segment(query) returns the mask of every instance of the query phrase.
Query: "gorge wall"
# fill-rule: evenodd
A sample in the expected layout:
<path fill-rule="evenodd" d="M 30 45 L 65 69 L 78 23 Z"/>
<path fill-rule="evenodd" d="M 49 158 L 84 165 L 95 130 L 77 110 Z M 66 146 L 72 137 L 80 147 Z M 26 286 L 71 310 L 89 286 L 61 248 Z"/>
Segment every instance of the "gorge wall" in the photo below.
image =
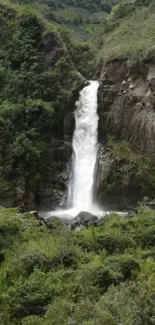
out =
<path fill-rule="evenodd" d="M 155 140 L 155 68 L 155 62 L 145 62 L 134 66 L 128 67 L 128 63 L 124 62 L 115 61 L 108 64 L 101 75 L 102 104 L 100 106 L 100 128 L 102 132 L 102 126 L 104 123 L 105 131 L 115 136 L 119 139 L 129 141 L 138 152 L 142 154 L 147 154 L 149 157 L 154 156 L 155 152 L 154 140 Z M 101 109 L 103 104 L 103 110 Z"/>
<path fill-rule="evenodd" d="M 137 192 L 141 195 L 152 193 L 155 187 L 152 165 L 155 159 L 155 72 L 155 61 L 146 61 L 138 63 L 130 62 L 123 60 L 115 60 L 108 63 L 104 66 L 100 76 L 99 109 L 100 120 L 99 121 L 99 130 L 101 143 L 106 136 L 107 147 L 109 144 L 108 151 L 101 150 L 101 160 L 102 164 L 99 185 L 101 191 L 106 192 L 108 187 L 110 193 L 127 193 L 126 194 L 133 193 L 135 197 Z M 141 166 L 146 164 L 148 170 L 141 172 Z M 113 145 L 112 140 L 108 141 L 108 136 L 114 136 Z M 143 181 L 146 185 L 142 184 L 141 174 L 143 174 Z M 104 168 L 106 160 L 108 168 Z M 148 183 L 148 177 L 152 179 Z"/>

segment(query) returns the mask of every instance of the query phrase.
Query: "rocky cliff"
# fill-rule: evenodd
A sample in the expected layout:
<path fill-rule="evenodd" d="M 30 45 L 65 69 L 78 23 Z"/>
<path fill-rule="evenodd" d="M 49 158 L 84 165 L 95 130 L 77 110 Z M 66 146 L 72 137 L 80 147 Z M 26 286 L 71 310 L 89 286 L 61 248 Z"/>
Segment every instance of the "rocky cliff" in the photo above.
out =
<path fill-rule="evenodd" d="M 151 178 L 151 184 L 147 185 L 150 174 L 153 178 L 153 163 L 155 159 L 155 72 L 155 61 L 143 61 L 140 63 L 129 62 L 124 60 L 115 60 L 106 64 L 102 70 L 100 78 L 101 80 L 99 98 L 99 112 L 100 118 L 99 125 L 100 141 L 106 138 L 108 143 L 108 136 L 114 136 L 116 141 L 116 150 L 114 150 L 114 144 L 109 146 L 109 153 L 106 152 L 106 159 L 111 159 L 111 164 L 112 168 L 108 167 L 107 177 L 102 170 L 102 181 L 109 177 L 109 185 L 113 185 L 113 189 L 115 193 L 119 192 L 123 192 L 125 188 L 131 187 L 131 192 L 134 188 L 134 195 L 136 195 L 136 188 L 140 195 L 146 191 L 153 191 L 155 187 L 154 179 Z M 146 187 L 142 191 L 140 179 L 138 182 L 137 176 L 142 173 L 144 178 Z M 148 167 L 147 173 L 141 172 L 140 167 L 146 163 Z M 123 147 L 124 153 L 122 156 L 122 145 L 118 144 L 123 140 Z M 135 160 L 139 162 L 135 168 Z M 103 152 L 101 160 L 105 159 Z M 121 148 L 118 153 L 118 147 Z M 119 177 L 115 177 L 118 173 Z M 140 159 L 142 160 L 140 165 Z M 115 184 L 113 183 L 115 179 Z"/>
<path fill-rule="evenodd" d="M 115 136 L 119 139 L 129 141 L 134 148 L 141 154 L 146 154 L 150 157 L 155 156 L 155 148 L 154 144 L 155 138 L 155 62 L 145 62 L 130 67 L 127 62 L 114 61 L 108 64 L 103 71 L 101 75 L 102 102 L 103 110 L 100 105 L 100 113 L 101 117 L 100 122 L 101 131 L 103 123 L 106 132 Z"/>

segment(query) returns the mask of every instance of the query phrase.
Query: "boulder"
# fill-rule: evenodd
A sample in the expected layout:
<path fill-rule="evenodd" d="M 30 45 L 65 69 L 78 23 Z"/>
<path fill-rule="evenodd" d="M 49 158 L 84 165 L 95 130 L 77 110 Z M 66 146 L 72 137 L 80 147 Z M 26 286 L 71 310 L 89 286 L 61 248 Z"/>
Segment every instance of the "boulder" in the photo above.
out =
<path fill-rule="evenodd" d="M 65 225 L 72 230 L 74 230 L 77 228 L 75 227 L 79 227 L 81 224 L 78 218 L 76 217 L 72 219 L 68 218 L 64 217 L 66 218 L 63 218 L 61 219 L 64 225 Z"/>
<path fill-rule="evenodd" d="M 142 201 L 140 202 L 138 202 L 138 206 L 140 207 L 144 207 L 149 208 L 154 210 L 155 208 L 155 199 L 152 199 L 152 200 L 147 197 L 143 197 Z"/>
<path fill-rule="evenodd" d="M 50 218 L 44 220 L 44 222 L 49 229 L 54 230 L 62 228 L 64 225 L 64 224 L 61 219 L 57 218 L 59 217 L 54 217 L 54 216 Z"/>
<path fill-rule="evenodd" d="M 146 206 L 149 208 L 154 210 L 155 208 L 155 199 L 152 200 L 146 203 Z"/>
<path fill-rule="evenodd" d="M 132 218 L 136 217 L 136 211 L 132 210 L 128 211 L 128 212 L 126 216 L 128 218 Z"/>
<path fill-rule="evenodd" d="M 18 211 L 21 213 L 25 213 L 26 211 L 25 212 L 25 207 L 23 203 L 22 206 L 21 204 L 18 208 Z"/>
<path fill-rule="evenodd" d="M 81 211 L 76 217 L 76 219 L 79 223 L 80 222 L 81 225 L 87 227 L 93 225 L 97 226 L 99 224 L 99 220 L 97 216 L 93 215 L 90 213 L 85 211 Z"/>
<path fill-rule="evenodd" d="M 29 214 L 37 219 L 40 219 L 40 216 L 38 212 L 36 211 L 30 211 Z"/>
<path fill-rule="evenodd" d="M 86 229 L 86 227 L 85 227 L 81 225 L 82 226 L 79 226 L 75 228 L 75 232 L 80 232 Z"/>
<path fill-rule="evenodd" d="M 102 216 L 99 221 L 101 226 L 105 224 L 104 223 L 108 220 L 106 219 L 109 219 L 109 213 L 108 212 Z"/>

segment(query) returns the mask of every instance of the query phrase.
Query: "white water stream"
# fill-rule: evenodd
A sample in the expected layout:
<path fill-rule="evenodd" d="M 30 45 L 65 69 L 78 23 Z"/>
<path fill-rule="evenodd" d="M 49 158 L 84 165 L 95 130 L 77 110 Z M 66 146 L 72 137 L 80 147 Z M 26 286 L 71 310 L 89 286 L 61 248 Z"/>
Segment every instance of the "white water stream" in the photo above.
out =
<path fill-rule="evenodd" d="M 60 217 L 69 218 L 75 217 L 78 213 L 82 211 L 86 211 L 99 216 L 103 215 L 103 211 L 100 210 L 93 202 L 94 181 L 95 177 L 95 170 L 97 158 L 98 146 L 98 125 L 97 102 L 97 98 L 99 83 L 98 81 L 90 81 L 88 85 L 84 87 L 80 93 L 79 99 L 76 103 L 75 118 L 75 129 L 73 137 L 72 146 L 73 150 L 72 161 L 72 166 L 70 174 L 70 179 L 68 187 L 68 206 L 71 208 L 64 210 L 57 210 L 46 214 L 48 218 L 52 215 Z"/>
<path fill-rule="evenodd" d="M 76 102 L 75 119 L 75 129 L 74 133 L 72 147 L 73 145 L 72 169 L 72 174 L 70 179 L 69 188 L 68 201 L 72 208 L 79 212 L 80 211 L 88 211 L 92 212 L 93 208 L 93 189 L 95 172 L 95 168 L 97 156 L 98 146 L 98 126 L 97 103 L 97 95 L 99 84 L 97 81 L 91 81 L 89 85 L 84 88 L 80 93 L 80 99 Z"/>
<path fill-rule="evenodd" d="M 53 215 L 62 218 L 71 219 L 76 216 L 82 211 L 86 211 L 91 213 L 99 217 L 111 213 L 106 211 L 101 210 L 98 206 L 94 204 L 93 199 L 96 167 L 98 147 L 98 125 L 97 102 L 97 96 L 98 92 L 99 82 L 95 81 L 90 81 L 89 85 L 83 88 L 83 89 L 80 93 L 79 99 L 76 103 L 75 118 L 75 129 L 73 137 L 72 145 L 73 149 L 72 162 L 72 166 L 70 174 L 70 179 L 68 187 L 68 203 L 69 209 L 52 211 L 46 214 L 45 218 L 49 218 Z"/>

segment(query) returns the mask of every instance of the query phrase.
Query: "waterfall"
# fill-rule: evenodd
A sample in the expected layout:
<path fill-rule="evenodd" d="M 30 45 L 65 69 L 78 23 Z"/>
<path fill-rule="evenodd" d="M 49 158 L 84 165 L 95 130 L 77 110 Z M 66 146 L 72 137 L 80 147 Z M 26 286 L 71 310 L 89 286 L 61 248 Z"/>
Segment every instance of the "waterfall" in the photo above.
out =
<path fill-rule="evenodd" d="M 98 142 L 97 140 L 98 136 L 98 126 L 97 103 L 97 95 L 99 84 L 97 81 L 91 81 L 89 85 L 85 87 L 80 93 L 79 99 L 76 103 L 75 118 L 75 128 L 72 145 L 73 149 L 72 165 L 72 169 L 69 186 L 69 195 L 68 200 L 73 209 L 80 211 L 92 211 L 93 207 L 93 189 L 96 160 L 97 160 Z"/>

